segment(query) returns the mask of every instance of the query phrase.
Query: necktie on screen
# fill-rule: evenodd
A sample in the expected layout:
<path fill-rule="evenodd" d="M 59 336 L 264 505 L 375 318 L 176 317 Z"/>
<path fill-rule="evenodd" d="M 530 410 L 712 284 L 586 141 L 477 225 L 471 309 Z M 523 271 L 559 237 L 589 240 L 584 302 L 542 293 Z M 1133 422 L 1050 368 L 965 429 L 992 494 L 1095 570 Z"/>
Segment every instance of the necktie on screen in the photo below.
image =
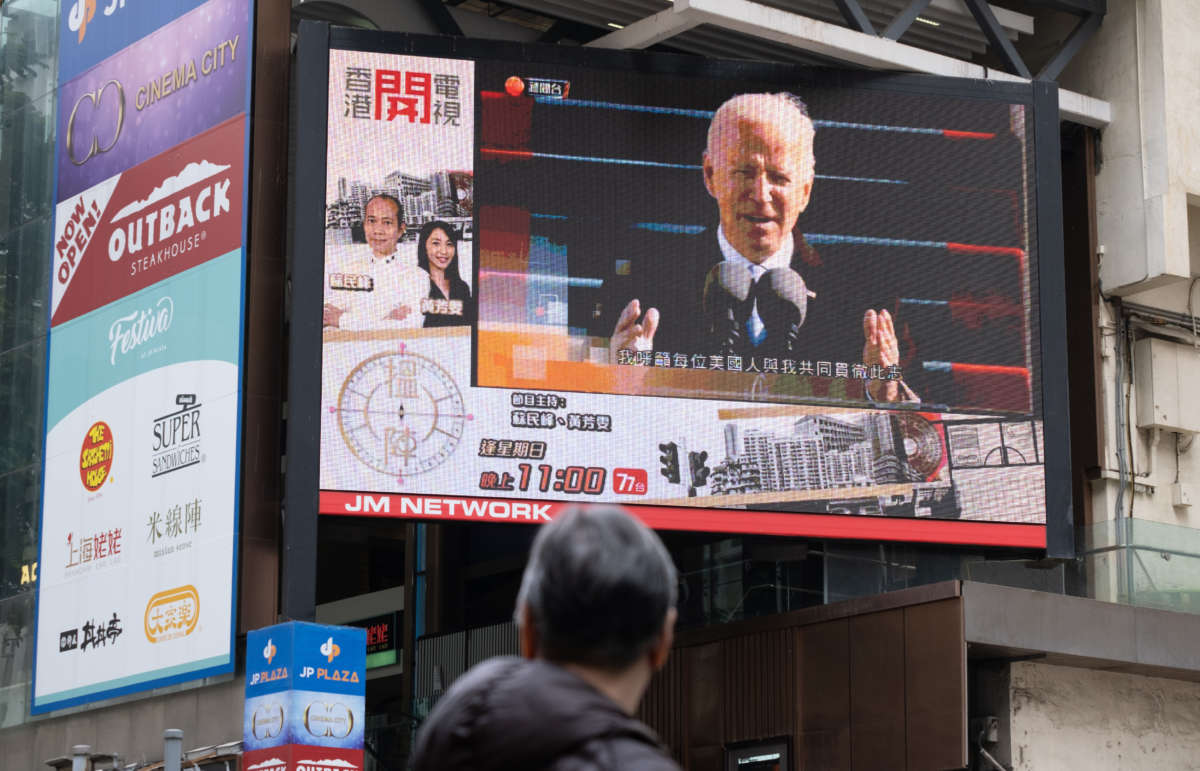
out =
<path fill-rule="evenodd" d="M 758 311 L 757 303 L 755 299 L 751 313 L 746 322 L 746 326 L 750 342 L 757 347 L 767 336 L 767 331 Z M 751 292 L 753 296 L 757 282 L 765 271 L 760 265 L 750 265 L 749 269 L 752 277 L 752 285 Z"/>

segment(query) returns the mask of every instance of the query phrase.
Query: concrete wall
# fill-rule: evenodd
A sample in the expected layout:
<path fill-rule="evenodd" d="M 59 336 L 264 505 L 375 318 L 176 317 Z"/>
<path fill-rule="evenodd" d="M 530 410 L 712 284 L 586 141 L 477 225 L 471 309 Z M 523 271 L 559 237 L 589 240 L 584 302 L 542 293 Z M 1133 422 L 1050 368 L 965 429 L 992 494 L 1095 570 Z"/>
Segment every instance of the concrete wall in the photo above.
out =
<path fill-rule="evenodd" d="M 93 753 L 113 753 L 121 756 L 122 765 L 152 763 L 163 759 L 163 730 L 169 728 L 184 729 L 183 750 L 242 740 L 242 726 L 244 686 L 243 676 L 239 675 L 220 683 L 122 703 L 103 708 L 84 708 L 75 714 L 30 722 L 21 726 L 0 731 L 0 768 L 27 771 L 44 768 L 46 759 L 70 755 L 72 746 L 80 744 L 91 745 Z"/>
<path fill-rule="evenodd" d="M 1134 284 L 1147 276 L 1147 237 L 1157 224 L 1149 221 L 1144 201 L 1146 196 L 1142 163 L 1145 138 L 1140 116 L 1142 99 L 1148 98 L 1139 65 L 1139 47 L 1145 45 L 1138 34 L 1139 0 L 1112 0 L 1100 30 L 1077 55 L 1059 79 L 1064 87 L 1109 101 L 1113 109 L 1113 122 L 1103 133 L 1103 167 L 1096 181 L 1099 240 L 1106 248 L 1106 257 L 1101 263 L 1102 284 L 1107 287 Z M 1161 106 L 1150 106 L 1153 112 L 1161 113 Z"/>
<path fill-rule="evenodd" d="M 1189 274 L 1194 275 L 1200 273 L 1190 256 L 1200 249 L 1189 228 L 1189 206 L 1200 202 L 1200 66 L 1200 15 L 1194 2 L 1176 0 L 1165 4 L 1162 55 L 1165 69 L 1166 123 L 1165 139 L 1168 155 L 1167 184 L 1168 196 L 1166 249 L 1181 259 L 1189 259 Z"/>
<path fill-rule="evenodd" d="M 1011 664 L 1009 727 L 1012 771 L 1086 768 L 1137 771 L 1145 769 L 1200 769 L 1200 684 L 1119 673 L 1024 662 Z"/>
<path fill-rule="evenodd" d="M 1200 53 L 1200 23 L 1193 3 L 1177 0 L 1110 0 L 1101 29 L 1061 76 L 1062 86 L 1111 102 L 1114 121 L 1103 133 L 1103 164 L 1096 180 L 1099 240 L 1106 250 L 1101 265 L 1101 284 L 1106 293 L 1129 295 L 1160 287 L 1174 288 L 1160 299 L 1186 304 L 1186 284 L 1192 278 L 1187 219 L 1188 196 L 1200 194 L 1200 99 L 1200 76 L 1194 65 Z"/>
<path fill-rule="evenodd" d="M 1062 86 L 1111 102 L 1113 121 L 1101 134 L 1099 168 L 1095 182 L 1101 294 L 1107 299 L 1100 308 L 1102 402 L 1097 406 L 1103 418 L 1103 467 L 1091 488 L 1093 519 L 1103 531 L 1092 548 L 1122 545 L 1115 522 L 1131 515 L 1141 527 L 1133 542 L 1174 552 L 1175 564 L 1159 562 L 1159 553 L 1103 554 L 1088 561 L 1092 597 L 1127 601 L 1139 591 L 1156 594 L 1200 591 L 1200 555 L 1194 549 L 1200 530 L 1200 501 L 1190 507 L 1172 506 L 1172 484 L 1200 485 L 1200 442 L 1193 446 L 1191 434 L 1156 433 L 1136 428 L 1137 405 L 1151 396 L 1127 384 L 1131 366 L 1118 343 L 1117 299 L 1175 313 L 1200 315 L 1200 288 L 1192 279 L 1200 274 L 1200 68 L 1200 21 L 1196 3 L 1188 0 L 1110 0 L 1101 28 L 1061 76 Z M 1190 330 L 1163 326 L 1134 330 L 1135 334 L 1175 334 L 1181 355 L 1195 360 L 1200 354 Z M 1123 481 L 1118 471 L 1118 447 L 1124 450 L 1130 471 Z M 1126 387 L 1132 428 L 1124 425 Z"/>

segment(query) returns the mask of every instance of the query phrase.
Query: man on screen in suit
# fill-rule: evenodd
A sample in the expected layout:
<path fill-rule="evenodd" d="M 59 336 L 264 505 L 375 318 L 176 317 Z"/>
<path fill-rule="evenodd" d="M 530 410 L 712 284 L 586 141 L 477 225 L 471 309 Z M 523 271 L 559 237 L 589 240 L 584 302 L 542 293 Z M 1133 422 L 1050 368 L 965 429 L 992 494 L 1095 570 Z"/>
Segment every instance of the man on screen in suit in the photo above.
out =
<path fill-rule="evenodd" d="M 715 245 L 703 247 L 709 255 L 660 282 L 653 306 L 634 298 L 624 308 L 613 329 L 609 350 L 614 360 L 621 349 L 774 356 L 813 360 L 823 359 L 886 367 L 899 364 L 899 345 L 889 311 L 854 307 L 850 297 L 840 296 L 850 281 L 825 265 L 795 226 L 808 204 L 814 181 L 813 124 L 802 101 L 789 93 L 740 94 L 721 104 L 710 123 L 703 160 L 704 184 L 718 205 L 720 222 Z M 897 380 L 868 381 L 868 397 L 879 402 L 914 398 Z"/>

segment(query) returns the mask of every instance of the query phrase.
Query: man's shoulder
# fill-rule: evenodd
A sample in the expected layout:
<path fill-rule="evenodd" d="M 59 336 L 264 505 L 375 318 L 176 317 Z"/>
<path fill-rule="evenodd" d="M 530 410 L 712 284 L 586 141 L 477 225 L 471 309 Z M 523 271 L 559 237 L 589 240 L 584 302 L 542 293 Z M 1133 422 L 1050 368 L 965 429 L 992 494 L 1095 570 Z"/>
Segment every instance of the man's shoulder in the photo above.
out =
<path fill-rule="evenodd" d="M 680 771 L 680 767 L 661 747 L 642 738 L 626 735 L 598 737 L 583 744 L 571 752 L 558 758 L 546 771 L 615 771 L 619 769 L 636 769 L 640 771 Z"/>
<path fill-rule="evenodd" d="M 651 771 L 678 771 L 653 732 L 574 674 L 545 660 L 528 661 L 505 656 L 480 663 L 459 678 L 439 701 L 419 735 L 415 755 L 417 769 L 434 768 L 457 769 L 543 768 L 558 771 L 599 771 L 603 769 L 647 769 Z"/>
<path fill-rule="evenodd" d="M 530 662 L 519 657 L 509 656 L 500 656 L 483 661 L 469 669 L 453 683 L 438 703 L 438 709 L 446 710 L 459 701 L 479 692 L 486 692 L 494 688 L 498 681 L 507 680 L 528 674 Z"/>

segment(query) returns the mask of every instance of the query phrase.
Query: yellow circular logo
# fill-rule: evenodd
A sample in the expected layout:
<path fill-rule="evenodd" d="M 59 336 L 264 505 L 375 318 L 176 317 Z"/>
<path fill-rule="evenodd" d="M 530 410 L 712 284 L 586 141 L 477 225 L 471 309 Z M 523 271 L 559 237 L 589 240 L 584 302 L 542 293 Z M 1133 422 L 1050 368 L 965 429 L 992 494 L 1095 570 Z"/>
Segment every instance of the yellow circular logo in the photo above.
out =
<path fill-rule="evenodd" d="M 97 421 L 86 432 L 81 449 L 79 469 L 81 481 L 87 490 L 94 492 L 100 488 L 109 477 L 114 458 L 114 439 L 110 428 L 104 421 Z"/>

